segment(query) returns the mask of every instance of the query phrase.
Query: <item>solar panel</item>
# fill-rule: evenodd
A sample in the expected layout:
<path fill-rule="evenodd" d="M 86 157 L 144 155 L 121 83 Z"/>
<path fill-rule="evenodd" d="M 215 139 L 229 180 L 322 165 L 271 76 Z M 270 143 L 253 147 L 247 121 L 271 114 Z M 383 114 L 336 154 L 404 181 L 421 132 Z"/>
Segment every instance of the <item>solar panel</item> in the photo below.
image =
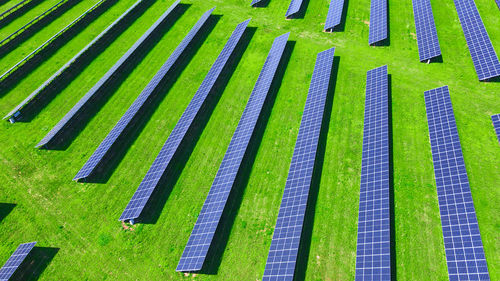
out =
<path fill-rule="evenodd" d="M 417 41 L 419 53 L 419 57 L 420 61 L 427 61 L 433 58 L 440 56 L 441 52 L 436 29 L 434 21 L 432 9 L 431 5 L 430 0 L 412 0 L 413 7 L 414 17 L 416 29 Z"/>
<path fill-rule="evenodd" d="M 499 9 L 500 9 L 500 0 L 495 0 L 496 3 Z"/>
<path fill-rule="evenodd" d="M 120 136 L 131 123 L 133 118 L 146 103 L 149 98 L 162 80 L 173 66 L 191 41 L 199 31 L 210 15 L 215 8 L 213 8 L 203 14 L 202 16 L 174 51 L 137 98 L 106 137 L 84 165 L 79 171 L 73 180 L 78 180 L 87 178 L 93 173 L 98 165 L 103 159 Z"/>
<path fill-rule="evenodd" d="M 252 0 L 251 5 L 251 6 L 256 7 L 256 5 L 263 1 L 264 0 Z"/>
<path fill-rule="evenodd" d="M 335 27 L 341 23 L 342 14 L 344 5 L 344 0 L 331 0 L 324 29 L 326 31 L 332 31 Z"/>
<path fill-rule="evenodd" d="M 196 271 L 201 270 L 223 212 L 227 201 L 245 154 L 256 125 L 263 106 L 289 37 L 289 32 L 276 38 L 269 53 L 265 63 L 232 138 L 207 197 L 190 236 L 176 270 L 179 271 Z"/>
<path fill-rule="evenodd" d="M 481 81 L 496 77 L 500 75 L 500 63 L 487 32 L 485 28 L 476 6 L 474 0 L 454 0 L 455 5 L 463 31 L 472 59 L 479 80 Z"/>
<path fill-rule="evenodd" d="M 0 14 L 0 22 L 5 18 L 13 13 L 23 7 L 27 4 L 31 2 L 31 0 L 23 0 L 21 1 L 5 11 Z"/>
<path fill-rule="evenodd" d="M 387 31 L 387 0 L 371 0 L 370 14 L 369 35 L 369 45 L 375 45 L 380 42 L 387 39 L 388 36 Z"/>
<path fill-rule="evenodd" d="M 33 248 L 37 242 L 28 243 L 20 244 L 4 265 L 0 270 L 0 281 L 5 281 L 9 280 L 14 273 L 25 259 Z"/>
<path fill-rule="evenodd" d="M 426 91 L 424 95 L 428 122 L 430 140 L 441 219 L 448 270 L 450 280 L 490 280 L 477 220 L 463 157 L 450 97 L 447 86 Z"/>
<path fill-rule="evenodd" d="M 286 18 L 290 18 L 295 14 L 299 12 L 301 7 L 302 3 L 303 0 L 291 0 L 291 1 L 286 13 Z"/>
<path fill-rule="evenodd" d="M 363 144 L 358 223 L 355 280 L 391 280 L 390 255 L 390 237 L 389 158 L 389 101 L 387 65 L 367 71 L 363 140 Z"/>
<path fill-rule="evenodd" d="M 174 155 L 187 133 L 199 111 L 213 87 L 223 69 L 241 38 L 250 20 L 246 20 L 238 25 L 227 42 L 192 99 L 169 136 L 158 155 L 134 194 L 132 198 L 118 220 L 125 221 L 130 220 L 133 224 L 133 220 L 139 218 L 150 197 L 167 168 Z"/>
<path fill-rule="evenodd" d="M 500 114 L 496 114 L 491 116 L 493 125 L 498 139 L 500 144 Z"/>
<path fill-rule="evenodd" d="M 84 54 L 97 42 L 104 36 L 114 27 L 119 24 L 122 20 L 124 18 L 142 2 L 142 0 L 138 0 L 137 2 L 128 9 L 118 18 L 104 30 L 88 44 L 69 61 L 64 65 L 55 73 L 41 85 L 25 99 L 7 114 L 3 119 L 8 119 L 12 123 L 22 118 L 22 109 L 29 105 L 36 97 L 39 97 L 40 93 L 44 90 L 50 85 L 65 71 L 76 61 Z"/>
<path fill-rule="evenodd" d="M 78 116 L 84 109 L 87 104 L 96 93 L 100 92 L 101 88 L 105 85 L 107 81 L 111 79 L 115 74 L 127 61 L 146 40 L 158 27 L 165 19 L 175 7 L 179 4 L 180 0 L 176 0 L 166 11 L 134 44 L 108 71 L 77 103 L 52 129 L 36 146 L 36 147 L 40 148 L 45 146 L 65 130 L 69 128 L 72 122 L 76 121 Z"/>
<path fill-rule="evenodd" d="M 330 80 L 334 57 L 334 48 L 318 53 L 305 106 L 293 154 L 277 220 L 263 276 L 263 281 L 278 280 L 293 280 L 298 251 L 300 242 L 306 208 L 313 172 L 319 138 L 322 125 L 323 116 Z"/>

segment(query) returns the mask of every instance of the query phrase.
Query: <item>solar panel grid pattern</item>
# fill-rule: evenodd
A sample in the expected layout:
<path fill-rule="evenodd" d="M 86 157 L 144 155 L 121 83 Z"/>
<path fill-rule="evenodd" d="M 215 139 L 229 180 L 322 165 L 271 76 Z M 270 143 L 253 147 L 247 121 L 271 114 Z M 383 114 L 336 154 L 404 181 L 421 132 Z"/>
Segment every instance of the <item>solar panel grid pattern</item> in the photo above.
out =
<path fill-rule="evenodd" d="M 331 0 L 331 3 L 330 3 L 328 12 L 324 29 L 327 30 L 335 28 L 335 27 L 341 23 L 342 14 L 344 5 L 344 0 Z"/>
<path fill-rule="evenodd" d="M 203 104 L 218 78 L 230 56 L 241 38 L 250 19 L 239 24 L 234 31 L 214 63 L 197 91 L 179 120 L 150 168 L 123 212 L 119 220 L 123 221 L 138 218 L 169 164 L 173 156 L 177 150 Z"/>
<path fill-rule="evenodd" d="M 261 2 L 263 0 L 252 0 L 251 5 L 252 6 L 253 6 Z"/>
<path fill-rule="evenodd" d="M 298 12 L 299 12 L 303 0 L 291 0 L 290 4 L 287 10 L 286 15 L 287 18 Z"/>
<path fill-rule="evenodd" d="M 424 93 L 430 140 L 441 219 L 448 270 L 450 280 L 490 280 L 472 197 L 466 171 L 459 138 L 448 88 L 445 86 L 427 91 Z"/>
<path fill-rule="evenodd" d="M 491 116 L 493 125 L 499 142 L 500 144 L 500 114 L 496 114 Z"/>
<path fill-rule="evenodd" d="M 369 45 L 371 45 L 387 39 L 387 0 L 371 0 L 370 14 L 369 35 Z"/>
<path fill-rule="evenodd" d="M 389 172 L 389 133 L 388 122 L 389 114 L 387 65 L 370 70 L 367 74 L 363 142 L 358 227 L 355 280 L 391 280 L 390 255 L 390 223 Z"/>
<path fill-rule="evenodd" d="M 293 280 L 295 268 L 300 242 L 306 208 L 316 155 L 330 79 L 334 56 L 334 47 L 318 54 L 315 65 L 308 94 L 290 167 L 272 240 L 262 281 Z"/>
<path fill-rule="evenodd" d="M 176 62 L 191 41 L 199 31 L 214 9 L 214 8 L 204 13 L 202 16 L 174 51 L 137 98 L 106 137 L 77 174 L 74 178 L 74 180 L 82 179 L 90 176 L 97 166 L 103 159 L 113 145 L 130 123 L 137 113 L 142 107 L 159 84 Z"/>
<path fill-rule="evenodd" d="M 4 281 L 9 280 L 14 273 L 25 259 L 30 252 L 33 248 L 37 242 L 32 242 L 28 243 L 20 244 L 18 247 L 6 262 L 0 270 L 0 281 Z"/>
<path fill-rule="evenodd" d="M 455 5 L 463 31 L 472 59 L 479 80 L 484 80 L 495 77 L 500 75 L 500 63 L 494 49 L 475 4 L 474 0 L 454 0 Z"/>
<path fill-rule="evenodd" d="M 75 105 L 52 129 L 35 147 L 41 147 L 47 144 L 61 132 L 67 128 L 71 122 L 78 114 L 87 103 L 103 86 L 106 82 L 112 78 L 119 68 L 127 62 L 127 61 L 135 52 L 159 26 L 176 6 L 179 4 L 180 0 L 176 0 L 167 10 L 127 51 L 106 73 Z"/>
<path fill-rule="evenodd" d="M 201 269 L 205 260 L 214 235 L 220 220 L 244 156 L 253 133 L 272 82 L 277 69 L 288 39 L 289 32 L 276 38 L 274 42 L 262 69 L 232 138 L 197 220 L 183 253 L 176 270 L 179 271 L 196 271 Z"/>
<path fill-rule="evenodd" d="M 118 18 L 104 30 L 88 44 L 80 51 L 69 61 L 64 65 L 55 73 L 34 91 L 25 99 L 7 114 L 3 119 L 7 119 L 11 117 L 27 105 L 45 89 L 49 85 L 53 83 L 56 78 L 60 75 L 83 54 L 105 35 L 109 30 L 115 26 L 126 16 L 139 4 L 143 1 L 142 0 L 138 0 L 135 4 L 128 9 Z"/>
<path fill-rule="evenodd" d="M 418 49 L 419 51 L 419 57 L 420 61 L 425 61 L 441 55 L 441 52 L 436 29 L 431 5 L 430 0 L 412 0 L 413 7 L 414 17 L 416 29 Z"/>

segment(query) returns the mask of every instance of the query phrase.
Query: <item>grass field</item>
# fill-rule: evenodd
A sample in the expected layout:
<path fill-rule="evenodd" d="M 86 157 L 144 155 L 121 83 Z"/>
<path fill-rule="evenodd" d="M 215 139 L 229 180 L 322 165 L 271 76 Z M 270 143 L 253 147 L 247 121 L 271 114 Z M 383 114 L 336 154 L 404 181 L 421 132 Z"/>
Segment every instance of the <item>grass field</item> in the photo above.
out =
<path fill-rule="evenodd" d="M 316 200 L 314 216 L 307 221 L 306 251 L 301 252 L 299 266 L 304 280 L 354 280 L 366 71 L 387 63 L 392 82 L 392 109 L 395 246 L 396 277 L 400 280 L 448 280 L 425 111 L 423 91 L 444 85 L 449 85 L 459 133 L 491 278 L 500 281 L 500 147 L 493 130 L 490 115 L 500 112 L 500 82 L 478 83 L 453 2 L 442 0 L 431 0 L 444 63 L 423 64 L 419 62 L 411 1 L 389 0 L 390 22 L 390 46 L 368 47 L 369 0 L 348 1 L 345 31 L 331 34 L 321 32 L 329 4 L 327 0 L 310 0 L 304 19 L 284 20 L 289 1 L 271 0 L 266 8 L 249 8 L 250 0 L 230 0 L 184 1 L 186 10 L 161 37 L 123 77 L 100 110 L 64 150 L 35 150 L 35 145 L 132 45 L 167 8 L 174 0 L 155 0 L 72 81 L 29 122 L 12 124 L 0 122 L 0 264 L 6 260 L 20 242 L 38 241 L 50 261 L 36 270 L 35 277 L 46 280 L 258 280 L 262 277 L 317 52 L 335 46 L 339 65 L 331 109 L 321 176 L 312 195 Z M 185 275 L 174 271 L 274 38 L 289 31 L 295 43 L 272 108 L 252 165 L 248 165 L 245 177 L 235 189 L 239 191 L 226 213 L 218 253 L 213 256 L 210 275 Z M 161 201 L 152 209 L 159 215 L 153 223 L 135 225 L 132 230 L 124 230 L 118 218 L 235 26 L 250 17 L 255 32 L 219 99 L 193 149 L 181 155 L 176 171 L 164 186 L 164 205 Z M 74 183 L 72 178 L 150 80 L 201 14 L 214 6 L 220 18 L 192 59 L 172 86 L 162 92 L 158 103 L 117 162 L 104 183 Z M 7 92 L 0 93 L 0 114 L 6 114 L 135 2 L 131 0 L 117 0 L 100 16 L 41 63 Z M 0 59 L 0 69 L 2 73 L 98 1 L 79 1 Z M 494 0 L 475 0 L 496 51 L 500 55 L 500 15 Z M 58 1 L 45 0 L 0 30 L 1 39 Z M 19 1 L 0 1 L 0 12 Z"/>

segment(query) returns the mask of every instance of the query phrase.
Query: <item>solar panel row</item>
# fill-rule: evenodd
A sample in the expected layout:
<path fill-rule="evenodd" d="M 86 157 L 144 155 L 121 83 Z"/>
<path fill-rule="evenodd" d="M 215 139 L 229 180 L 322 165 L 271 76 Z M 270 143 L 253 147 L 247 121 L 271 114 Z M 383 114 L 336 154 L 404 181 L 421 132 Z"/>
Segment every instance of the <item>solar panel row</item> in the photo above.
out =
<path fill-rule="evenodd" d="M 8 120 L 12 123 L 22 118 L 22 110 L 33 102 L 35 98 L 40 98 L 40 94 L 43 93 L 46 88 L 54 83 L 59 76 L 64 72 L 84 54 L 93 46 L 103 38 L 110 30 L 116 26 L 140 4 L 144 0 L 138 0 L 118 18 L 112 23 L 96 37 L 56 72 L 34 91 L 30 95 L 14 108 L 5 116 L 2 118 Z"/>
<path fill-rule="evenodd" d="M 428 123 L 431 148 L 443 234 L 448 271 L 450 280 L 490 280 L 478 224 L 462 152 L 448 88 L 445 86 L 427 91 L 424 94 Z"/>
<path fill-rule="evenodd" d="M 251 5 L 251 6 L 255 7 L 263 1 L 264 0 L 252 0 Z"/>
<path fill-rule="evenodd" d="M 179 120 L 156 158 L 125 209 L 120 217 L 121 221 L 133 220 L 139 218 L 145 206 L 162 177 L 175 153 L 178 149 L 194 121 L 212 88 L 241 38 L 250 20 L 246 20 L 238 25 L 227 42 L 206 76 L 202 83 Z"/>
<path fill-rule="evenodd" d="M 334 28 L 341 23 L 342 14 L 344 7 L 344 0 L 331 0 L 324 29 L 326 31 L 333 31 Z"/>
<path fill-rule="evenodd" d="M 286 183 L 276 224 L 264 272 L 263 281 L 280 280 L 293 280 L 306 209 L 314 167 L 325 107 L 333 65 L 335 48 L 318 53 L 303 114 Z"/>
<path fill-rule="evenodd" d="M 480 81 L 481 81 L 500 76 L 500 63 L 487 32 L 485 28 L 476 6 L 474 0 L 454 0 L 455 5 L 463 31 L 472 59 L 476 72 Z"/>
<path fill-rule="evenodd" d="M 389 97 L 387 65 L 370 70 L 367 74 L 363 140 L 359 209 L 356 260 L 355 280 L 391 280 L 390 253 L 390 209 L 389 156 Z"/>
<path fill-rule="evenodd" d="M 214 9 L 213 8 L 206 12 L 205 12 L 174 51 L 133 103 L 106 137 L 84 165 L 79 171 L 73 180 L 78 180 L 87 178 L 94 172 L 99 163 L 101 163 L 110 150 L 112 146 L 116 144 L 116 141 L 129 125 L 139 111 L 146 103 L 146 102 L 163 79 L 174 65 L 181 55 L 209 17 Z"/>
<path fill-rule="evenodd" d="M 491 117 L 494 128 L 495 131 L 499 142 L 500 144 L 500 114 L 495 114 L 497 115 L 492 115 Z"/>
<path fill-rule="evenodd" d="M 13 6 L 2 13 L 0 15 L 0 21 L 2 20 L 13 13 L 21 8 L 30 2 L 32 1 L 30 0 L 23 0 Z"/>
<path fill-rule="evenodd" d="M 274 42 L 243 113 L 226 152 L 195 225 L 190 236 L 177 267 L 176 271 L 196 271 L 201 270 L 212 242 L 216 230 L 218 226 L 229 196 L 255 128 L 263 106 L 286 45 L 289 36 L 289 32 L 276 38 Z"/>
<path fill-rule="evenodd" d="M 32 242 L 28 243 L 20 244 L 4 265 L 0 270 L 0 281 L 6 281 L 10 279 L 15 272 L 31 251 L 37 242 Z"/>
<path fill-rule="evenodd" d="M 436 29 L 431 5 L 430 0 L 412 0 L 413 7 L 414 17 L 416 29 L 418 49 L 419 51 L 419 58 L 421 62 L 430 60 L 441 55 L 441 52 Z"/>
<path fill-rule="evenodd" d="M 300 10 L 303 0 L 291 0 L 290 4 L 288 8 L 285 16 L 287 17 L 285 18 L 292 18 L 294 14 L 298 13 Z"/>
<path fill-rule="evenodd" d="M 84 112 L 85 107 L 93 98 L 114 75 L 128 60 L 135 52 L 168 16 L 175 7 L 179 4 L 180 0 L 176 0 L 163 14 L 134 44 L 108 71 L 77 103 L 52 129 L 35 147 L 41 148 L 44 147 L 56 139 L 58 135 L 62 134 L 63 131 L 69 129 L 70 125 L 75 122 L 80 113 Z"/>
<path fill-rule="evenodd" d="M 370 13 L 369 36 L 369 45 L 376 45 L 380 43 L 388 38 L 387 25 L 387 0 L 371 0 Z"/>

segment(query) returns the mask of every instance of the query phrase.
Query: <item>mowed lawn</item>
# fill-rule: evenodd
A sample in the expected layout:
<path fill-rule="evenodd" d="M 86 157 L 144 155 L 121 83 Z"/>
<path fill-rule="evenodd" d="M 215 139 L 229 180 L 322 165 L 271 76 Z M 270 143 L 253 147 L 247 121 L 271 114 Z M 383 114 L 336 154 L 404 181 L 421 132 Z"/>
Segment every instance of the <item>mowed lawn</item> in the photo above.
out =
<path fill-rule="evenodd" d="M 16 204 L 10 213 L 0 216 L 0 265 L 4 262 L 21 242 L 38 241 L 38 246 L 59 248 L 57 253 L 40 276 L 42 280 L 258 280 L 262 277 L 317 52 L 335 46 L 339 62 L 321 172 L 314 215 L 308 252 L 301 253 L 308 261 L 300 265 L 306 280 L 354 280 L 366 71 L 387 63 L 391 78 L 396 272 L 398 280 L 444 280 L 448 278 L 423 95 L 425 90 L 445 85 L 449 87 L 489 269 L 492 280 L 500 280 L 500 148 L 489 117 L 500 112 L 500 82 L 478 82 L 453 2 L 442 0 L 431 0 L 444 63 L 419 63 L 411 1 L 389 0 L 390 19 L 390 47 L 368 47 L 369 0 L 348 1 L 345 32 L 321 33 L 329 5 L 328 0 L 310 0 L 304 19 L 284 20 L 289 1 L 271 0 L 266 8 L 250 8 L 250 0 L 183 1 L 185 10 L 169 30 L 160 30 L 162 36 L 134 66 L 102 107 L 66 149 L 57 151 L 38 150 L 33 147 L 104 74 L 174 1 L 156 0 L 134 21 L 30 122 L 12 124 L 0 121 L 0 204 Z M 274 38 L 290 30 L 294 46 L 253 163 L 243 184 L 233 187 L 243 194 L 228 209 L 231 222 L 223 231 L 228 237 L 218 242 L 223 252 L 210 275 L 183 275 L 175 269 Z M 170 191 L 155 223 L 135 225 L 131 230 L 125 230 L 118 218 L 236 25 L 249 17 L 256 30 L 191 152 L 186 152 L 181 158 L 188 158 L 179 175 L 160 187 Z M 202 14 L 213 6 L 220 19 L 172 87 L 160 92 L 161 100 L 105 183 L 74 183 L 73 177 Z M 99 17 L 7 92 L 0 93 L 0 114 L 6 114 L 134 3 L 134 0 L 117 0 Z M 85 0 L 77 3 L 14 50 L 0 58 L 0 69 L 2 73 L 98 1 Z M 496 51 L 500 54 L 500 15 L 494 0 L 475 0 Z M 58 1 L 44 1 L 0 30 L 2 38 Z M 0 6 L 4 10 L 18 1 L 12 0 Z"/>

